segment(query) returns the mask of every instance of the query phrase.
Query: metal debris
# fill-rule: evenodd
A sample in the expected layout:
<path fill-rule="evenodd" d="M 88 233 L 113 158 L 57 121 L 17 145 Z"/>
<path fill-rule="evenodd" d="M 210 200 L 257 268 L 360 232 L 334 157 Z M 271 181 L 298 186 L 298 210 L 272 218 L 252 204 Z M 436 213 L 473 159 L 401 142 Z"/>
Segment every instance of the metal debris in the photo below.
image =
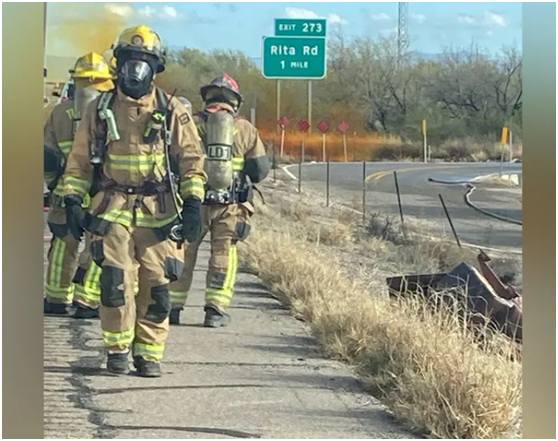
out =
<path fill-rule="evenodd" d="M 461 263 L 448 273 L 441 273 L 392 277 L 387 279 L 390 294 L 396 296 L 400 295 L 421 294 L 428 298 L 433 298 L 435 294 L 446 303 L 453 304 L 461 301 L 469 313 L 473 323 L 482 324 L 488 320 L 506 335 L 520 343 L 522 342 L 522 298 L 511 286 L 504 284 L 487 264 L 490 259 L 482 250 L 478 257 L 481 272 L 467 263 Z"/>

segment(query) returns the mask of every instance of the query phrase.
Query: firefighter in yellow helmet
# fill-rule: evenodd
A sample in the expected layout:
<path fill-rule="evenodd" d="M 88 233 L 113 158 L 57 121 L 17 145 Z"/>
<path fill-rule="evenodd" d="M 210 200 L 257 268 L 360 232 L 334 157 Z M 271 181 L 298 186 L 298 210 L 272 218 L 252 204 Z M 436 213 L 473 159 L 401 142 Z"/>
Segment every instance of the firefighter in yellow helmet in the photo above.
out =
<path fill-rule="evenodd" d="M 53 110 L 44 128 L 44 164 L 45 180 L 50 192 L 49 210 L 47 221 L 53 237 L 48 254 L 47 278 L 45 288 L 44 312 L 48 314 L 68 315 L 72 301 L 76 305 L 75 318 L 89 318 L 98 316 L 99 290 L 89 287 L 85 288 L 83 275 L 90 264 L 91 257 L 87 246 L 79 256 L 79 242 L 71 233 L 68 228 L 63 200 L 63 183 L 61 179 L 77 128 L 88 104 L 103 91 L 111 90 L 114 86 L 109 68 L 102 55 L 91 52 L 78 59 L 73 69 L 69 71 L 75 86 L 74 98 L 57 105 Z M 86 206 L 89 201 L 85 198 L 82 203 Z"/>
<path fill-rule="evenodd" d="M 76 135 L 64 176 L 66 208 L 69 228 L 78 238 L 86 229 L 92 233 L 91 253 L 94 260 L 102 269 L 100 317 L 103 337 L 108 354 L 107 370 L 116 375 L 129 373 L 128 360 L 130 349 L 138 376 L 157 377 L 161 375 L 160 363 L 168 335 L 170 305 L 169 282 L 177 279 L 184 265 L 175 245 L 168 239 L 195 241 L 200 234 L 201 212 L 206 176 L 204 172 L 204 155 L 192 116 L 180 102 L 154 86 L 154 76 L 164 70 L 164 54 L 159 36 L 145 25 L 125 29 L 114 46 L 114 55 L 117 61 L 117 89 L 104 94 L 89 107 Z M 93 198 L 87 213 L 81 203 L 89 192 Z M 137 276 L 139 283 L 139 292 L 135 297 L 134 282 Z"/>
<path fill-rule="evenodd" d="M 204 327 L 217 327 L 226 326 L 230 321 L 230 316 L 225 312 L 233 296 L 237 267 L 237 242 L 246 239 L 250 229 L 250 218 L 254 211 L 252 203 L 252 183 L 258 183 L 267 177 L 270 169 L 270 164 L 257 129 L 247 120 L 237 117 L 237 113 L 242 103 L 242 97 L 235 79 L 225 74 L 215 78 L 207 85 L 201 88 L 200 94 L 204 104 L 203 111 L 194 116 L 205 149 L 206 157 L 205 167 L 208 178 L 204 203 L 202 211 L 202 234 L 199 240 L 185 247 L 184 270 L 179 280 L 170 286 L 172 307 L 170 318 L 172 324 L 180 324 L 180 313 L 184 306 L 191 286 L 198 249 L 204 236 L 209 232 L 211 236 L 211 256 L 206 279 Z"/>

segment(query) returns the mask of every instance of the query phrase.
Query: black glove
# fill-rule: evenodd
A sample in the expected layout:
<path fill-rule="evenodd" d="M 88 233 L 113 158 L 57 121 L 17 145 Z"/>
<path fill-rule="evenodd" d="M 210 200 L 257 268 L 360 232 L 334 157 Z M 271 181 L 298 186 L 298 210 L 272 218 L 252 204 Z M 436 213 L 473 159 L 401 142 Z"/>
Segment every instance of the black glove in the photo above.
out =
<path fill-rule="evenodd" d="M 193 196 L 185 199 L 183 203 L 182 214 L 182 237 L 190 243 L 194 242 L 201 236 L 201 225 L 202 221 L 201 216 L 201 200 L 198 198 Z"/>
<path fill-rule="evenodd" d="M 86 214 L 81 205 L 82 205 L 83 199 L 76 195 L 65 196 L 64 200 L 66 209 L 66 219 L 69 230 L 76 240 L 80 241 L 85 230 L 86 224 Z"/>

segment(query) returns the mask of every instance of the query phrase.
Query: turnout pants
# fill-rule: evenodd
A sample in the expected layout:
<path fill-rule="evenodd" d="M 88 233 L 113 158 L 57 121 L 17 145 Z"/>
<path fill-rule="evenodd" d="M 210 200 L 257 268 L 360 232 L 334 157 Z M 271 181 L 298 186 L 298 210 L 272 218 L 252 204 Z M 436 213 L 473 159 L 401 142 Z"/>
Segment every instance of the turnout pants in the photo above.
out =
<path fill-rule="evenodd" d="M 169 294 L 169 282 L 176 280 L 182 270 L 183 264 L 177 253 L 176 245 L 169 240 L 160 241 L 152 229 L 139 227 L 125 227 L 114 222 L 105 236 L 93 236 L 91 247 L 92 258 L 102 269 L 100 278 L 101 296 L 100 316 L 104 342 L 110 353 L 125 353 L 132 349 L 133 356 L 138 356 L 157 361 L 162 359 L 165 343 L 168 338 L 170 305 Z M 134 287 L 137 278 L 139 284 L 137 296 Z"/>
<path fill-rule="evenodd" d="M 233 297 L 238 264 L 237 257 L 237 241 L 242 240 L 247 236 L 249 230 L 248 221 L 249 215 L 245 207 L 236 204 L 229 205 L 203 205 L 202 210 L 202 234 L 199 240 L 190 244 L 184 243 L 184 269 L 178 281 L 170 285 L 170 297 L 173 308 L 181 308 L 185 305 L 192 282 L 199 247 L 205 236 L 210 233 L 211 254 L 206 280 L 205 300 L 206 306 L 212 306 L 222 311 L 228 307 Z"/>
<path fill-rule="evenodd" d="M 93 308 L 98 308 L 100 292 L 98 286 L 89 285 L 85 290 L 86 277 L 84 277 L 92 261 L 89 249 L 90 239 L 90 233 L 85 233 L 85 249 L 79 254 L 79 243 L 69 232 L 65 220 L 65 209 L 58 206 L 50 209 L 48 223 L 53 236 L 47 257 L 47 278 L 45 288 L 45 294 L 49 303 L 70 304 L 74 301 L 80 304 Z"/>

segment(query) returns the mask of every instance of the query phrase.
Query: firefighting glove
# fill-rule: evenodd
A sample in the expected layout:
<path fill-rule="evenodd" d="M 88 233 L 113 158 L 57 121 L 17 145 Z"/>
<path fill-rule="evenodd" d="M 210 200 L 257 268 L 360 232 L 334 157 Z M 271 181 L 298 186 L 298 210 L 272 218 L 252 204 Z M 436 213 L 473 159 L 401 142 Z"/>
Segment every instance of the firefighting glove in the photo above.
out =
<path fill-rule="evenodd" d="M 201 200 L 194 196 L 192 196 L 185 199 L 183 203 L 182 214 L 182 237 L 190 243 L 194 242 L 201 236 L 201 225 L 202 221 L 201 216 Z"/>
<path fill-rule="evenodd" d="M 86 225 L 86 214 L 81 205 L 82 205 L 83 199 L 76 195 L 68 195 L 64 199 L 66 210 L 66 219 L 69 230 L 72 235 L 76 240 L 80 241 L 83 235 Z"/>

